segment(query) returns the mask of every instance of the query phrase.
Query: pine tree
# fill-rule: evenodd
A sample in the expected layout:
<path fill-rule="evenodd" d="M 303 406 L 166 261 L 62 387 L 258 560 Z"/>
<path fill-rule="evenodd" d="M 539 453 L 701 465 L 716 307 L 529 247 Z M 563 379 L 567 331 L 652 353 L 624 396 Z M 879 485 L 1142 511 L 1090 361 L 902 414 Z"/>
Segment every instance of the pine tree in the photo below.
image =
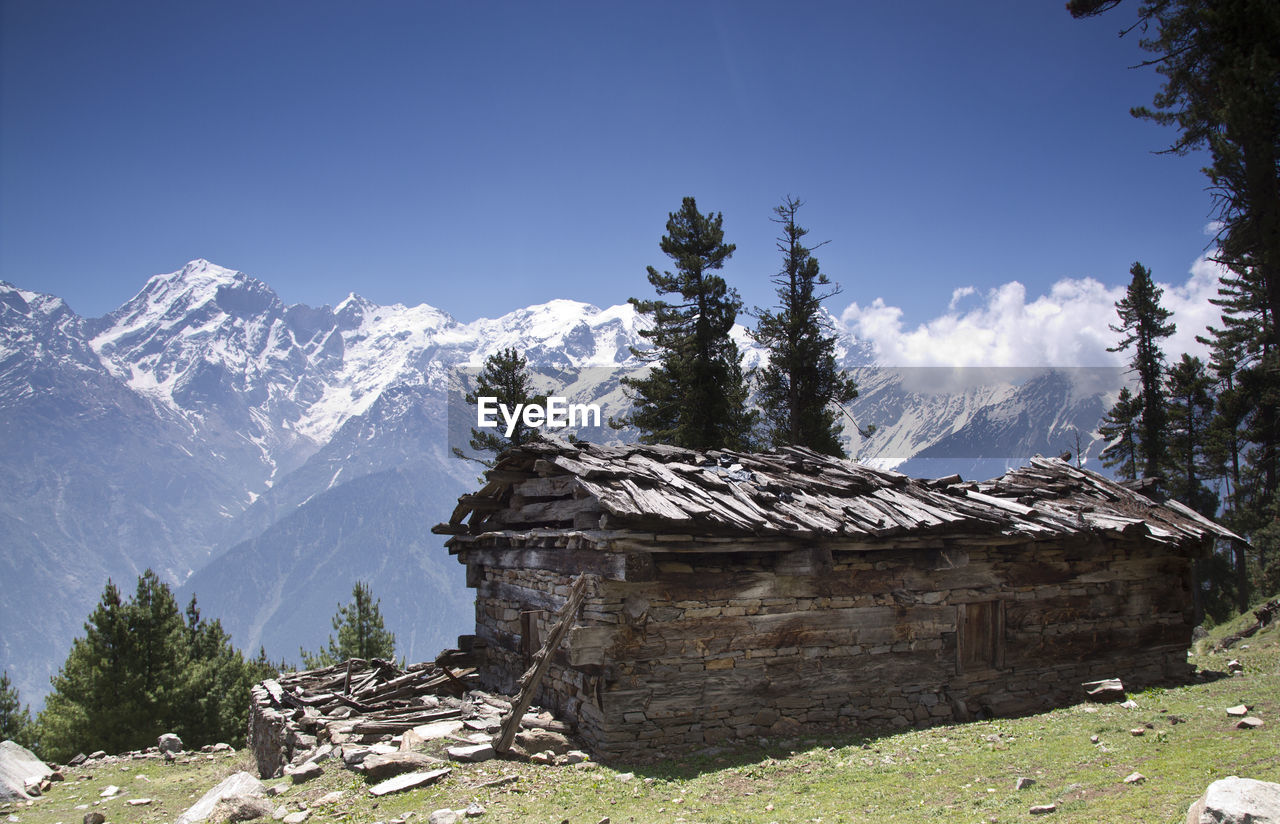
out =
<path fill-rule="evenodd" d="M 1259 297 L 1273 318 L 1280 315 L 1280 115 L 1280 4 L 1266 0 L 1143 0 L 1138 11 L 1142 48 L 1155 56 L 1143 65 L 1153 66 L 1166 80 L 1149 107 L 1135 107 L 1131 114 L 1177 129 L 1178 137 L 1166 151 L 1179 155 L 1207 147 L 1213 162 L 1204 170 L 1210 179 L 1222 229 L 1218 237 L 1222 261 L 1238 271 L 1249 271 Z M 1119 4 L 1119 0 L 1069 0 L 1067 7 L 1076 18 L 1100 14 Z M 1267 338 L 1273 352 L 1280 346 L 1274 327 Z"/>
<path fill-rule="evenodd" d="M 654 345 L 650 351 L 631 350 L 636 356 L 655 364 L 645 377 L 622 379 L 634 404 L 632 412 L 622 424 L 630 423 L 640 428 L 642 443 L 663 443 L 695 449 L 750 448 L 756 415 L 746 405 L 749 390 L 737 346 L 730 335 L 742 301 L 716 272 L 737 248 L 724 242 L 721 213 L 700 214 L 694 197 L 685 197 L 679 211 L 670 213 L 659 248 L 675 263 L 676 273 L 648 268 L 648 279 L 660 295 L 680 295 L 681 302 L 629 299 L 639 313 L 649 318 L 652 326 L 639 332 Z"/>
<path fill-rule="evenodd" d="M 34 729 L 31 718 L 29 708 L 21 704 L 18 690 L 13 685 L 6 670 L 0 677 L 0 741 L 9 740 L 28 748 L 34 745 Z"/>
<path fill-rule="evenodd" d="M 218 622 L 203 622 L 193 597 L 185 621 L 170 590 L 150 569 L 138 578 L 136 593 L 128 602 L 122 601 L 118 588 L 109 580 L 101 599 L 85 624 L 85 636 L 75 639 L 66 661 L 52 680 L 53 689 L 36 723 L 41 755 L 49 760 L 66 761 L 77 753 L 100 749 L 114 753 L 150 746 L 164 732 L 176 732 L 189 747 L 224 741 L 234 745 L 243 741 L 248 719 L 249 691 L 258 670 L 248 667 Z"/>
<path fill-rule="evenodd" d="M 358 581 L 353 588 L 353 601 L 347 605 L 339 605 L 338 610 L 331 620 L 332 626 L 337 633 L 337 639 L 330 635 L 327 647 L 314 654 L 300 651 L 305 668 L 312 669 L 333 665 L 351 658 L 369 659 L 376 658 L 392 660 L 395 654 L 395 638 L 393 634 L 385 630 L 380 610 L 380 601 L 375 600 L 368 585 Z"/>
<path fill-rule="evenodd" d="M 1171 496 L 1208 517 L 1213 517 L 1218 507 L 1217 496 L 1202 482 L 1210 475 L 1211 469 L 1206 455 L 1210 422 L 1213 410 L 1212 381 L 1201 359 L 1184 353 L 1180 361 L 1170 368 L 1166 377 L 1165 391 L 1168 402 L 1168 464 L 1167 485 Z"/>
<path fill-rule="evenodd" d="M 276 666 L 258 666 L 256 662 L 247 662 L 241 652 L 233 647 L 219 620 L 208 621 L 201 616 L 194 594 L 186 610 L 186 627 L 189 663 L 183 683 L 185 709 L 182 714 L 184 740 L 196 743 L 225 742 L 236 746 L 244 739 L 253 684 L 278 674 Z M 265 649 L 259 655 L 265 662 Z"/>
<path fill-rule="evenodd" d="M 487 358 L 481 371 L 478 375 L 475 390 L 465 395 L 465 403 L 476 406 L 482 397 L 496 398 L 498 404 L 505 405 L 513 414 L 518 405 L 546 405 L 546 396 L 534 393 L 525 358 L 513 347 L 498 351 Z M 499 412 L 496 419 L 499 428 L 495 430 L 472 428 L 469 446 L 476 452 L 497 455 L 509 448 L 518 446 L 540 438 L 539 429 L 526 427 L 522 419 L 516 419 L 511 435 L 507 437 L 505 420 Z M 478 459 L 487 466 L 493 466 L 493 460 Z M 460 450 L 455 449 L 454 454 L 464 457 Z"/>
<path fill-rule="evenodd" d="M 109 580 L 100 601 L 85 623 L 85 637 L 75 639 L 68 657 L 60 670 L 51 680 L 53 689 L 38 717 L 41 754 L 46 759 L 64 763 L 77 753 L 101 749 L 111 752 L 126 751 L 133 740 L 127 728 L 130 698 L 127 687 L 129 660 L 128 621 L 118 588 Z"/>
<path fill-rule="evenodd" d="M 818 261 L 801 242 L 808 231 L 796 223 L 796 214 L 802 202 L 789 196 L 774 211 L 783 233 L 777 240 L 777 247 L 783 254 L 783 268 L 771 281 L 777 286 L 778 311 L 757 310 L 758 322 L 752 337 L 769 351 L 769 362 L 758 375 L 759 396 L 770 442 L 773 446 L 802 445 L 825 454 L 846 457 L 841 441 L 842 429 L 839 406 L 857 397 L 856 383 L 840 371 L 835 358 L 836 337 L 831 331 L 831 323 L 822 309 L 822 301 L 839 293 L 839 287 L 821 290 L 831 282 L 820 270 Z"/>
<path fill-rule="evenodd" d="M 1099 432 L 1109 445 L 1101 452 L 1100 459 L 1105 467 L 1118 469 L 1118 474 L 1121 478 L 1132 481 L 1138 477 L 1139 439 L 1139 422 L 1141 414 L 1141 401 L 1131 393 L 1128 387 L 1122 387 L 1117 402 L 1107 414 L 1099 427 Z"/>
<path fill-rule="evenodd" d="M 1115 305 L 1121 324 L 1109 328 L 1124 336 L 1117 346 L 1108 349 L 1113 352 L 1126 351 L 1132 346 L 1135 351 L 1130 363 L 1131 370 L 1138 375 L 1142 410 L 1139 442 L 1142 459 L 1142 476 L 1158 477 L 1164 459 L 1166 410 L 1162 382 L 1164 367 L 1164 356 L 1158 341 L 1173 334 L 1176 326 L 1168 320 L 1173 313 L 1159 305 L 1163 291 L 1154 284 L 1149 271 L 1138 261 L 1130 269 L 1132 279 L 1124 297 Z"/>

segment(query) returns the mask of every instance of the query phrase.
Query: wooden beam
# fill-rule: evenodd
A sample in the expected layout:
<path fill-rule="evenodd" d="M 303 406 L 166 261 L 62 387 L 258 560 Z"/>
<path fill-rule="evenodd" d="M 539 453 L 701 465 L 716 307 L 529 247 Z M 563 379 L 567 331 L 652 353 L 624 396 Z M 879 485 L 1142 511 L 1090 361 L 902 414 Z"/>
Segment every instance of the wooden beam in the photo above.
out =
<path fill-rule="evenodd" d="M 549 549 L 531 548 L 507 549 L 467 547 L 459 551 L 459 559 L 470 567 L 476 565 L 496 569 L 540 569 L 567 575 L 588 572 L 605 580 L 620 581 L 650 581 L 655 577 L 652 556 L 646 552 L 633 552 L 621 553 L 592 550 Z M 468 580 L 468 586 L 475 586 Z"/>

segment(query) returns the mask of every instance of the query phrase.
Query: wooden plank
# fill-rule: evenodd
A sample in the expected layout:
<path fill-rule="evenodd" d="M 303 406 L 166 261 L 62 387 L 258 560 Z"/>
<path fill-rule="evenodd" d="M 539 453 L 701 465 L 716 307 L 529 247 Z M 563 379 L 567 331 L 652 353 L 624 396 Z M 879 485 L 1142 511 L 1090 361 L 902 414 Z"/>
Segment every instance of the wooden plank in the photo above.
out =
<path fill-rule="evenodd" d="M 494 751 L 500 754 L 508 752 L 519 728 L 521 718 L 532 702 L 535 693 L 551 661 L 551 653 L 558 647 L 575 619 L 586 597 L 586 574 L 580 574 L 576 580 L 567 599 L 558 616 L 557 622 L 535 659 L 535 664 L 521 679 L 521 690 L 510 714 L 504 719 L 500 735 L 494 746 Z"/>
<path fill-rule="evenodd" d="M 565 498 L 528 504 L 518 509 L 509 509 L 502 512 L 499 517 L 502 523 L 512 525 L 571 522 L 578 513 L 599 511 L 599 503 L 593 498 Z"/>
<path fill-rule="evenodd" d="M 513 486 L 516 494 L 526 498 L 551 497 L 563 497 L 572 493 L 577 486 L 575 477 L 571 475 L 557 475 L 559 476 L 538 477 L 519 482 Z"/>

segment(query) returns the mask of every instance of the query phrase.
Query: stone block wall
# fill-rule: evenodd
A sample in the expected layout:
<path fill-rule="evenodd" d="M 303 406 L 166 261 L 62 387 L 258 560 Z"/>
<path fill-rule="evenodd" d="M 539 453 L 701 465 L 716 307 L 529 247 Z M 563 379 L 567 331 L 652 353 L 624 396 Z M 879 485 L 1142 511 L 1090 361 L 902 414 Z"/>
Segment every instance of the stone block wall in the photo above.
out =
<path fill-rule="evenodd" d="M 1190 560 L 1149 542 L 1072 542 L 938 549 L 836 551 L 821 571 L 794 569 L 785 555 L 739 553 L 654 555 L 656 579 L 645 582 L 597 580 L 565 648 L 558 652 L 536 701 L 577 724 L 579 735 L 603 756 L 642 759 L 736 740 L 842 731 L 877 731 L 1042 710 L 1083 699 L 1080 682 L 1120 676 L 1131 689 L 1187 677 L 1186 651 L 1190 638 Z M 483 680 L 494 689 L 509 690 L 525 667 L 519 652 L 522 611 L 543 610 L 538 636 L 544 638 L 571 585 L 566 576 L 540 570 L 486 569 L 477 587 L 477 633 L 489 643 Z M 961 654 L 964 615 L 982 615 L 997 636 L 988 655 Z"/>

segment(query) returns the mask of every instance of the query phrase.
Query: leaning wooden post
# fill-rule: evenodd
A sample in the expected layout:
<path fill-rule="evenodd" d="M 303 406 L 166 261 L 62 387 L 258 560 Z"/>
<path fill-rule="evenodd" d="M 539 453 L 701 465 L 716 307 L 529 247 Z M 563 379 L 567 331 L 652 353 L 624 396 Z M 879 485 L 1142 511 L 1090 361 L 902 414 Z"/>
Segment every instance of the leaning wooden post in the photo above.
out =
<path fill-rule="evenodd" d="M 586 573 L 578 576 L 564 605 L 557 616 L 557 623 L 534 658 L 533 663 L 520 679 L 521 690 L 509 716 L 503 721 L 500 735 L 494 746 L 495 753 L 503 754 L 510 749 L 525 712 L 531 704 L 537 688 L 549 667 L 552 656 L 573 623 L 586 595 Z"/>

